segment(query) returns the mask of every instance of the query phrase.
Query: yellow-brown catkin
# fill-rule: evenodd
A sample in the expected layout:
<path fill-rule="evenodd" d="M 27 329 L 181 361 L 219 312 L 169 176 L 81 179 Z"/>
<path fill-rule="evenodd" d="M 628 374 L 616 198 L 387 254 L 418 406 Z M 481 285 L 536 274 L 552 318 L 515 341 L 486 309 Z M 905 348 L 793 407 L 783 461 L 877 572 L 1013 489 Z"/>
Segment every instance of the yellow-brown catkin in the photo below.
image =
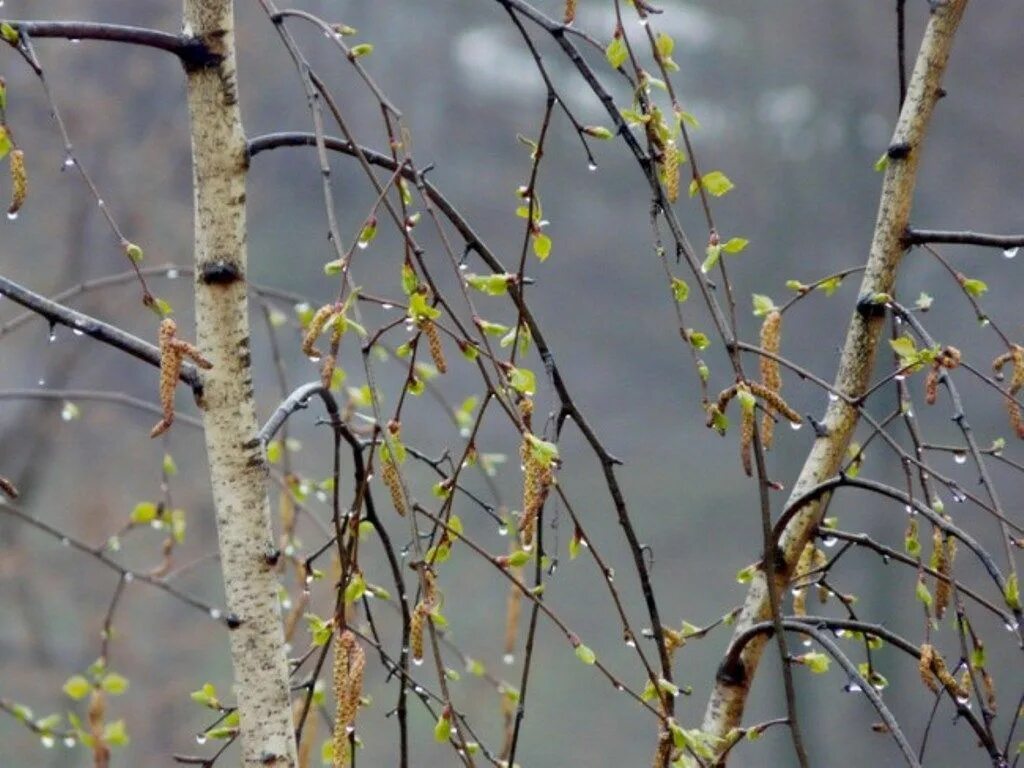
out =
<path fill-rule="evenodd" d="M 566 25 L 571 24 L 574 22 L 576 16 L 577 6 L 577 0 L 566 0 L 563 20 Z"/>
<path fill-rule="evenodd" d="M 413 660 L 417 662 L 422 661 L 424 654 L 424 627 L 427 614 L 427 610 L 421 601 L 413 611 L 410 624 L 410 647 Z"/>
<path fill-rule="evenodd" d="M 1010 397 L 1006 400 L 1010 423 L 1019 438 L 1024 439 L 1024 422 L 1020 405 L 1013 399 L 1024 386 L 1024 347 L 1014 344 L 1009 351 L 997 357 L 993 362 L 993 369 L 997 374 L 1001 373 L 1002 369 L 1007 363 L 1012 362 L 1013 368 L 1009 392 Z"/>
<path fill-rule="evenodd" d="M 749 477 L 753 475 L 752 464 L 752 448 L 754 432 L 755 418 L 755 412 L 753 408 L 743 408 L 741 418 L 741 428 L 740 445 L 741 459 L 744 472 Z"/>
<path fill-rule="evenodd" d="M 420 327 L 427 339 L 429 352 L 436 368 L 442 374 L 447 372 L 447 365 L 441 340 L 440 334 L 436 325 L 432 320 L 427 319 L 422 322 Z"/>
<path fill-rule="evenodd" d="M 3 491 L 10 499 L 17 499 L 19 496 L 19 492 L 14 484 L 6 477 L 0 476 L 0 491 Z"/>
<path fill-rule="evenodd" d="M 537 520 L 547 496 L 554 478 L 552 468 L 544 465 L 534 456 L 530 442 L 524 437 L 520 452 L 523 466 L 524 479 L 523 492 L 523 507 L 519 523 L 520 542 L 527 548 L 532 546 Z"/>
<path fill-rule="evenodd" d="M 936 618 L 942 619 L 949 604 L 951 595 L 951 587 L 949 579 L 951 575 L 951 569 L 950 554 L 956 551 L 947 547 L 946 538 L 939 527 L 934 527 L 933 532 L 933 567 L 938 573 L 947 578 L 937 578 L 934 604 Z"/>
<path fill-rule="evenodd" d="M 160 371 L 159 393 L 164 418 L 151 429 L 151 437 L 157 437 L 169 429 L 174 419 L 174 394 L 183 359 L 187 357 L 194 361 L 201 368 L 208 369 L 212 367 L 211 363 L 202 356 L 197 347 L 185 341 L 176 338 L 177 327 L 174 319 L 166 318 L 161 322 L 159 333 Z"/>
<path fill-rule="evenodd" d="M 349 736 L 354 727 L 362 691 L 365 662 L 365 653 L 350 630 L 346 630 L 340 636 L 335 647 L 333 678 L 336 701 L 336 712 L 333 739 L 334 751 L 333 764 L 334 768 L 342 768 L 350 762 Z"/>
<path fill-rule="evenodd" d="M 759 383 L 755 382 L 748 382 L 750 390 L 773 409 L 782 415 L 788 420 L 793 423 L 802 423 L 802 419 L 799 413 L 788 405 L 777 392 L 767 389 Z"/>
<path fill-rule="evenodd" d="M 393 506 L 400 515 L 404 517 L 406 514 L 406 507 L 403 489 L 401 483 L 397 467 L 393 459 L 390 456 L 386 459 L 382 459 L 382 479 L 390 493 Z"/>
<path fill-rule="evenodd" d="M 12 199 L 8 211 L 8 215 L 15 216 L 23 205 L 27 197 L 28 185 L 27 174 L 25 165 L 24 154 L 21 150 L 16 149 L 11 151 L 9 157 L 12 186 Z"/>
<path fill-rule="evenodd" d="M 982 669 L 982 682 L 988 708 L 994 714 L 997 710 L 997 698 L 993 679 L 986 669 Z"/>
<path fill-rule="evenodd" d="M 663 164 L 664 178 L 666 193 L 669 202 L 673 203 L 677 201 L 679 194 L 680 183 L 679 162 L 679 152 L 678 148 L 674 142 L 671 141 L 666 144 L 663 154 L 664 159 Z"/>
<path fill-rule="evenodd" d="M 336 356 L 329 352 L 324 358 L 321 368 L 321 384 L 325 389 L 329 389 L 331 385 L 336 364 Z"/>
<path fill-rule="evenodd" d="M 332 303 L 319 308 L 311 319 L 302 343 L 302 352 L 308 357 L 315 359 L 319 359 L 321 355 L 320 351 L 314 346 L 331 316 L 335 314 L 336 308 Z"/>
<path fill-rule="evenodd" d="M 932 664 L 935 657 L 935 652 L 933 646 L 928 643 L 921 645 L 918 669 L 922 683 L 932 691 L 937 693 L 939 689 L 932 673 Z"/>
<path fill-rule="evenodd" d="M 936 364 L 929 371 L 925 380 L 925 400 L 927 405 L 934 405 L 937 399 L 939 375 L 940 366 Z"/>
<path fill-rule="evenodd" d="M 782 314 L 777 310 L 773 310 L 765 316 L 760 332 L 761 347 L 766 351 L 775 354 L 779 354 L 781 339 L 781 324 Z M 761 384 L 767 389 L 776 393 L 780 392 L 782 383 L 779 362 L 761 354 L 759 362 L 761 378 Z M 770 413 L 765 413 L 762 420 L 761 431 L 761 437 L 765 448 L 771 448 L 773 438 L 775 422 Z"/>

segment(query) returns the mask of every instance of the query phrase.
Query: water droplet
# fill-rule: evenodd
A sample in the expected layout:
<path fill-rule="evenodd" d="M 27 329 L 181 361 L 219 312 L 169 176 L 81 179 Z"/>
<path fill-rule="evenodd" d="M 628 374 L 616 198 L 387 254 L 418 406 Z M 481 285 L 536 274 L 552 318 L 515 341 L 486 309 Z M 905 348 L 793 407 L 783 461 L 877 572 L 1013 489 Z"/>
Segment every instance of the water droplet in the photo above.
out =
<path fill-rule="evenodd" d="M 1013 259 L 1017 254 L 1020 248 L 1016 247 L 1011 248 L 1003 250 L 1003 256 L 1008 259 Z"/>
<path fill-rule="evenodd" d="M 593 162 L 589 162 L 587 167 L 589 172 L 595 172 L 599 169 L 597 164 Z"/>
<path fill-rule="evenodd" d="M 203 733 L 197 734 L 195 739 L 197 744 L 201 745 L 205 744 L 207 740 L 207 736 Z"/>
<path fill-rule="evenodd" d="M 605 574 L 608 582 L 613 582 L 615 573 L 613 568 L 610 567 L 606 569 Z"/>
<path fill-rule="evenodd" d="M 463 271 L 467 270 L 468 266 L 469 265 L 464 264 L 460 264 L 459 266 L 459 270 L 462 271 Z"/>
<path fill-rule="evenodd" d="M 532 542 L 528 544 L 522 544 L 522 550 L 527 553 L 532 551 L 534 546 Z"/>
<path fill-rule="evenodd" d="M 509 666 L 513 665 L 515 661 L 515 656 L 511 653 L 507 653 L 503 655 L 502 660 L 505 665 Z"/>
<path fill-rule="evenodd" d="M 956 464 L 963 464 L 967 462 L 967 457 L 966 453 L 960 452 L 956 452 L 954 455 L 954 460 Z"/>
<path fill-rule="evenodd" d="M 990 325 L 990 321 L 988 317 L 982 317 L 979 319 L 979 323 L 982 327 L 986 327 Z"/>
<path fill-rule="evenodd" d="M 69 538 L 67 537 L 62 537 L 60 541 L 61 545 L 65 547 L 66 547 L 70 546 L 71 542 Z"/>
<path fill-rule="evenodd" d="M 167 269 L 166 275 L 167 279 L 177 279 L 180 274 L 178 269 L 174 268 Z"/>
<path fill-rule="evenodd" d="M 70 42 L 73 44 L 77 44 L 81 42 L 80 38 L 70 38 Z"/>
<path fill-rule="evenodd" d="M 105 208 L 105 202 L 102 198 L 98 198 L 97 200 L 97 204 L 100 209 Z"/>
<path fill-rule="evenodd" d="M 635 648 L 636 644 L 635 640 L 630 636 L 625 639 L 625 645 L 629 648 Z"/>
<path fill-rule="evenodd" d="M 790 422 L 790 427 L 793 431 L 797 431 L 801 429 L 804 423 L 800 422 Z"/>
<path fill-rule="evenodd" d="M 52 735 L 48 734 L 44 734 L 39 738 L 41 743 L 44 748 L 49 749 L 55 746 L 56 740 Z"/>
<path fill-rule="evenodd" d="M 126 571 L 123 576 L 124 583 L 132 583 L 135 578 L 135 574 L 130 571 Z"/>
<path fill-rule="evenodd" d="M 838 638 L 845 636 L 846 632 L 844 629 L 840 628 L 835 630 L 834 631 L 834 635 Z"/>
<path fill-rule="evenodd" d="M 915 418 L 914 417 L 914 413 L 913 411 L 908 409 L 905 413 L 905 417 L 909 419 Z"/>
<path fill-rule="evenodd" d="M 18 212 L 8 212 L 7 215 L 8 220 L 14 221 L 18 218 L 19 214 Z"/>
<path fill-rule="evenodd" d="M 802 587 L 793 587 L 791 590 L 791 594 L 795 597 L 796 597 L 802 594 L 804 590 Z"/>
<path fill-rule="evenodd" d="M 1018 622 L 1014 620 L 1009 620 L 1004 625 L 1007 631 L 1013 633 L 1011 632 L 1016 632 L 1019 628 Z"/>
<path fill-rule="evenodd" d="M 837 402 L 839 399 L 839 395 L 834 392 L 829 392 L 828 394 L 828 398 L 830 402 Z"/>
<path fill-rule="evenodd" d="M 222 612 L 217 608 L 210 608 L 209 613 L 210 617 L 215 620 L 219 620 L 222 616 Z"/>
<path fill-rule="evenodd" d="M 389 303 L 384 303 L 382 304 L 381 305 L 381 309 L 386 310 L 390 310 L 394 309 L 394 305 L 393 305 Z"/>
<path fill-rule="evenodd" d="M 906 504 L 904 508 L 907 515 L 912 516 L 917 514 L 917 510 L 911 504 Z"/>
<path fill-rule="evenodd" d="M 968 705 L 970 700 L 970 695 L 964 696 L 958 695 L 956 697 L 956 701 L 960 706 Z"/>
<path fill-rule="evenodd" d="M 638 20 L 638 24 L 643 27 L 645 27 L 649 24 L 649 19 L 646 17 L 642 17 Z"/>
<path fill-rule="evenodd" d="M 284 610 L 290 610 L 292 606 L 292 602 L 290 598 L 285 598 L 281 600 L 281 608 Z"/>
<path fill-rule="evenodd" d="M 415 666 L 422 666 L 425 660 L 421 657 L 418 658 L 414 657 L 412 661 Z"/>
<path fill-rule="evenodd" d="M 824 547 L 829 548 L 835 547 L 838 542 L 838 538 L 833 536 L 827 536 L 823 539 L 822 543 Z"/>
<path fill-rule="evenodd" d="M 326 503 L 328 499 L 327 493 L 321 490 L 318 490 L 315 495 L 317 500 L 321 503 Z"/>
<path fill-rule="evenodd" d="M 955 503 L 962 503 L 966 501 L 966 494 L 961 490 L 957 487 L 953 486 L 951 489 L 952 498 Z"/>
<path fill-rule="evenodd" d="M 585 538 L 581 537 L 579 539 L 579 545 L 582 547 L 589 548 L 589 543 Z"/>
<path fill-rule="evenodd" d="M 71 748 L 75 747 L 77 743 L 75 738 L 72 736 L 64 736 L 63 740 L 64 747 Z M 2 6 L 2 0 L 0 0 L 0 6 Z"/>
<path fill-rule="evenodd" d="M 615 683 L 614 686 L 615 690 L 621 692 L 625 690 L 624 686 L 620 683 Z"/>
<path fill-rule="evenodd" d="M 805 647 L 811 647 L 813 643 L 814 642 L 810 639 L 804 639 L 801 644 Z"/>
<path fill-rule="evenodd" d="M 894 375 L 894 379 L 895 381 L 900 382 L 904 381 L 906 378 L 905 374 L 899 373 Z"/>
<path fill-rule="evenodd" d="M 79 337 L 84 335 L 84 331 L 82 329 L 78 328 L 74 328 L 72 332 L 74 336 L 79 336 Z"/>
<path fill-rule="evenodd" d="M 856 682 L 851 682 L 846 685 L 843 688 L 844 691 L 850 693 L 858 693 L 862 691 L 860 684 Z"/>
<path fill-rule="evenodd" d="M 413 692 L 417 695 L 422 697 L 425 693 L 425 689 L 418 685 L 413 686 Z"/>
<path fill-rule="evenodd" d="M 37 382 L 37 383 L 39 387 L 45 386 L 45 378 L 39 378 Z"/>
<path fill-rule="evenodd" d="M 63 161 L 62 170 L 67 169 L 74 167 L 76 163 L 75 159 L 72 155 L 68 154 Z"/>

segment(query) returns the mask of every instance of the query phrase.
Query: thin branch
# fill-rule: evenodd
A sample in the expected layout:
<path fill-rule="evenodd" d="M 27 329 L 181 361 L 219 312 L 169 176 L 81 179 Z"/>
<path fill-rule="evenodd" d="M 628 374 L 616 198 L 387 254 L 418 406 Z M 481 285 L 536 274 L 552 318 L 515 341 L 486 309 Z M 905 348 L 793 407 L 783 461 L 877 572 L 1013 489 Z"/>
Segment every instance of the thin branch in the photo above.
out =
<path fill-rule="evenodd" d="M 908 227 L 905 232 L 904 241 L 907 245 L 940 244 L 972 245 L 1012 250 L 1024 245 L 1024 234 L 1001 235 L 975 232 L 968 230 L 929 230 Z"/>

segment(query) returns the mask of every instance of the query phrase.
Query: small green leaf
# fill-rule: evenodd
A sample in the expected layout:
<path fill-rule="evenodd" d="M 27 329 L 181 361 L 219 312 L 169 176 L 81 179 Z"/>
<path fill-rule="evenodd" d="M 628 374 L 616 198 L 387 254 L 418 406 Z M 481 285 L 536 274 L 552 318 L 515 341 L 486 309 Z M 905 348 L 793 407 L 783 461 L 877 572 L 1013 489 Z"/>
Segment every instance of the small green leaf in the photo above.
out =
<path fill-rule="evenodd" d="M 13 148 L 13 143 L 10 138 L 8 131 L 5 126 L 0 126 L 0 159 L 6 157 Z"/>
<path fill-rule="evenodd" d="M 366 583 L 361 573 L 354 573 L 345 589 L 344 596 L 344 601 L 346 605 L 352 604 L 361 598 L 366 591 Z"/>
<path fill-rule="evenodd" d="M 524 437 L 529 444 L 532 457 L 544 467 L 548 467 L 559 458 L 559 453 L 557 445 L 551 442 L 545 441 L 527 432 Z"/>
<path fill-rule="evenodd" d="M 770 297 L 760 294 L 753 294 L 752 298 L 753 304 L 753 313 L 755 316 L 762 317 L 776 310 L 776 306 Z"/>
<path fill-rule="evenodd" d="M 126 728 L 125 721 L 122 719 L 107 724 L 104 728 L 103 735 L 103 739 L 108 745 L 115 746 L 123 746 L 129 744 L 129 738 Z"/>
<path fill-rule="evenodd" d="M 706 257 L 701 266 L 701 272 L 705 274 L 709 273 L 719 261 L 722 250 L 722 246 L 718 244 L 709 244 L 706 248 Z"/>
<path fill-rule="evenodd" d="M 809 652 L 796 657 L 796 660 L 808 667 L 811 672 L 815 674 L 825 674 L 829 669 L 831 660 L 829 656 L 820 652 Z"/>
<path fill-rule="evenodd" d="M 336 276 L 342 273 L 345 263 L 343 259 L 338 259 L 325 263 L 323 269 L 325 276 Z"/>
<path fill-rule="evenodd" d="M 177 474 L 178 470 L 175 462 L 173 458 L 169 453 L 165 453 L 162 463 L 162 473 L 170 477 Z"/>
<path fill-rule="evenodd" d="M 595 138 L 603 140 L 610 140 L 614 138 L 614 134 L 608 128 L 601 126 L 584 126 L 583 132 Z"/>
<path fill-rule="evenodd" d="M 418 286 L 418 279 L 415 272 L 409 264 L 405 263 L 402 267 L 401 274 L 401 281 L 403 292 L 407 295 L 412 295 L 416 290 Z"/>
<path fill-rule="evenodd" d="M 1017 572 L 1013 572 L 1007 577 L 1004 592 L 1004 597 L 1007 604 L 1012 610 L 1020 610 L 1022 606 L 1020 596 L 1018 577 Z"/>
<path fill-rule="evenodd" d="M 706 350 L 710 345 L 710 341 L 706 334 L 691 329 L 687 329 L 687 339 L 696 350 Z"/>
<path fill-rule="evenodd" d="M 471 287 L 477 290 L 492 296 L 499 296 L 507 293 L 509 282 L 516 276 L 506 273 L 485 275 L 466 274 L 465 279 L 466 283 Z"/>
<path fill-rule="evenodd" d="M 510 384 L 514 389 L 523 394 L 532 395 L 536 393 L 536 381 L 534 373 L 527 369 L 513 367 L 508 375 Z"/>
<path fill-rule="evenodd" d="M 276 440 L 273 440 L 267 444 L 266 451 L 267 460 L 272 464 L 280 463 L 283 453 L 283 447 L 280 441 Z"/>
<path fill-rule="evenodd" d="M 135 243 L 129 242 L 125 244 L 125 251 L 126 255 L 132 262 L 137 264 L 142 262 L 144 257 L 143 249 Z"/>
<path fill-rule="evenodd" d="M 369 43 L 364 43 L 353 46 L 350 50 L 350 58 L 357 58 L 369 55 L 374 50 L 374 46 Z"/>
<path fill-rule="evenodd" d="M 419 322 L 423 320 L 433 320 L 438 318 L 441 314 L 440 310 L 430 306 L 425 295 L 417 291 L 410 296 L 410 301 L 407 315 L 415 321 Z"/>
<path fill-rule="evenodd" d="M 329 641 L 332 633 L 332 624 L 315 614 L 309 613 L 304 616 L 307 622 L 312 641 L 315 646 L 323 646 Z"/>
<path fill-rule="evenodd" d="M 892 349 L 900 358 L 902 362 L 915 360 L 918 353 L 914 339 L 908 335 L 904 334 L 896 339 L 891 339 L 889 342 Z"/>
<path fill-rule="evenodd" d="M 924 605 L 926 609 L 931 607 L 933 601 L 931 594 L 926 585 L 923 578 L 919 578 L 916 584 L 915 593 L 917 599 Z"/>
<path fill-rule="evenodd" d="M 618 34 L 610 43 L 607 47 L 605 52 L 607 60 L 613 69 L 619 69 L 625 62 L 628 56 L 628 50 L 622 37 Z"/>
<path fill-rule="evenodd" d="M 201 689 L 191 692 L 189 697 L 195 702 L 201 704 L 212 709 L 220 709 L 220 703 L 216 694 L 216 688 L 212 683 L 206 682 Z"/>
<path fill-rule="evenodd" d="M 882 154 L 874 164 L 874 170 L 877 172 L 883 172 L 888 166 L 888 160 L 889 160 L 887 151 L 882 153 Z"/>
<path fill-rule="evenodd" d="M 149 305 L 153 312 L 162 318 L 172 315 L 174 311 L 170 303 L 163 299 L 155 296 Z"/>
<path fill-rule="evenodd" d="M 968 294 L 975 298 L 981 297 L 988 289 L 987 283 L 979 279 L 966 278 L 962 280 L 961 285 Z"/>
<path fill-rule="evenodd" d="M 723 251 L 732 254 L 741 252 L 746 248 L 749 243 L 749 240 L 739 237 L 732 237 L 722 245 Z"/>
<path fill-rule="evenodd" d="M 577 658 L 585 664 L 592 665 L 596 662 L 596 655 L 593 650 L 581 643 L 575 647 L 575 654 Z"/>
<path fill-rule="evenodd" d="M 689 295 L 690 290 L 688 284 L 682 278 L 674 277 L 673 276 L 671 284 L 673 296 L 676 302 L 682 303 L 686 301 Z"/>
<path fill-rule="evenodd" d="M 125 692 L 129 685 L 128 679 L 117 673 L 111 672 L 104 676 L 100 683 L 100 687 L 106 692 L 112 695 L 119 695 Z"/>
<path fill-rule="evenodd" d="M 91 692 L 92 687 L 88 680 L 82 675 L 75 675 L 67 679 L 62 688 L 63 692 L 70 698 L 74 700 L 80 700 Z"/>
<path fill-rule="evenodd" d="M 701 176 L 701 183 L 707 192 L 715 197 L 720 197 L 728 193 L 734 186 L 730 180 L 723 172 L 715 170 Z"/>
<path fill-rule="evenodd" d="M 130 518 L 131 523 L 136 524 L 144 524 L 152 522 L 157 517 L 158 511 L 158 506 L 152 502 L 141 502 L 136 504 L 131 513 Z"/>
<path fill-rule="evenodd" d="M 751 581 L 756 571 L 756 565 L 750 565 L 737 572 L 736 577 L 737 582 L 745 584 Z"/>
<path fill-rule="evenodd" d="M 531 557 L 530 554 L 522 550 L 517 550 L 508 555 L 508 563 L 510 567 L 520 568 L 530 562 Z"/>
<path fill-rule="evenodd" d="M 13 46 L 15 46 L 19 43 L 20 35 L 19 31 L 13 26 L 6 22 L 0 23 L 0 36 L 2 36 L 4 40 Z"/>
<path fill-rule="evenodd" d="M 436 723 L 433 731 L 434 735 L 435 741 L 442 743 L 449 741 L 451 734 L 451 723 L 447 714 L 443 713 Z"/>
<path fill-rule="evenodd" d="M 550 255 L 552 244 L 551 238 L 543 233 L 538 233 L 533 238 L 533 250 L 538 259 L 542 262 L 546 260 Z"/>

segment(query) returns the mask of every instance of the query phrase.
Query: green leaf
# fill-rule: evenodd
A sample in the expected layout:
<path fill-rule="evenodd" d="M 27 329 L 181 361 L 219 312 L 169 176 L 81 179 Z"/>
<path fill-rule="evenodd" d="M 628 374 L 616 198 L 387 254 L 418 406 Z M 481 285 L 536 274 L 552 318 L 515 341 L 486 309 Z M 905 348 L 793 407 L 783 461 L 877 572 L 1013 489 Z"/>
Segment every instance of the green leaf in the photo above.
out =
<path fill-rule="evenodd" d="M 532 395 L 536 393 L 536 381 L 534 373 L 527 369 L 513 367 L 509 373 L 509 383 L 514 389 L 523 394 Z"/>
<path fill-rule="evenodd" d="M 62 688 L 63 692 L 70 698 L 74 700 L 80 700 L 90 693 L 92 687 L 88 680 L 82 675 L 74 675 L 66 680 Z"/>
<path fill-rule="evenodd" d="M 718 244 L 709 244 L 706 248 L 706 257 L 701 266 L 701 272 L 705 274 L 709 273 L 719 261 L 722 250 L 722 246 Z"/>
<path fill-rule="evenodd" d="M 130 742 L 126 728 L 125 721 L 122 719 L 107 724 L 104 728 L 103 735 L 103 741 L 112 746 L 125 746 Z"/>
<path fill-rule="evenodd" d="M 111 672 L 104 676 L 100 683 L 100 687 L 106 692 L 112 695 L 119 695 L 125 692 L 129 685 L 128 679 L 117 673 Z"/>
<path fill-rule="evenodd" d="M 689 295 L 690 290 L 688 284 L 682 278 L 674 277 L 672 279 L 671 285 L 673 296 L 676 302 L 682 303 L 686 301 Z"/>
<path fill-rule="evenodd" d="M 6 157 L 13 148 L 13 145 L 6 127 L 0 125 L 0 159 Z"/>
<path fill-rule="evenodd" d="M 162 318 L 172 315 L 174 311 L 170 303 L 163 299 L 158 297 L 154 297 L 152 302 L 149 306 L 156 315 Z"/>
<path fill-rule="evenodd" d="M 436 723 L 433 732 L 435 741 L 442 743 L 449 741 L 451 734 L 451 723 L 447 714 L 442 714 Z"/>
<path fill-rule="evenodd" d="M 520 568 L 530 562 L 531 557 L 530 554 L 522 550 L 517 550 L 508 555 L 508 563 L 510 567 Z"/>
<path fill-rule="evenodd" d="M 874 170 L 877 172 L 883 172 L 888 166 L 888 160 L 889 160 L 887 151 L 882 153 L 882 154 L 874 164 Z"/>
<path fill-rule="evenodd" d="M 708 193 L 715 197 L 720 197 L 728 193 L 734 186 L 730 180 L 723 172 L 715 170 L 701 176 L 701 184 Z"/>
<path fill-rule="evenodd" d="M 538 233 L 533 238 L 533 250 L 535 254 L 541 262 L 545 261 L 550 255 L 552 244 L 551 238 L 543 233 Z"/>
<path fill-rule="evenodd" d="M 369 43 L 364 43 L 353 46 L 350 50 L 350 58 L 357 58 L 369 55 L 374 50 L 374 46 Z"/>
<path fill-rule="evenodd" d="M 13 26 L 6 22 L 0 23 L 0 36 L 2 36 L 4 40 L 13 46 L 18 44 L 20 37 L 19 31 Z"/>
<path fill-rule="evenodd" d="M 336 276 L 342 273 L 344 265 L 344 259 L 338 259 L 325 263 L 323 269 L 325 276 Z"/>
<path fill-rule="evenodd" d="M 1017 572 L 1013 572 L 1007 577 L 1004 592 L 1004 597 L 1007 604 L 1012 610 L 1020 610 L 1022 606 L 1020 596 L 1018 577 Z"/>
<path fill-rule="evenodd" d="M 575 535 L 569 539 L 568 550 L 570 560 L 573 560 L 577 558 L 580 552 L 581 546 L 579 535 Z"/>
<path fill-rule="evenodd" d="M 345 589 L 344 596 L 344 601 L 346 605 L 352 604 L 361 598 L 366 593 L 366 583 L 361 573 L 354 573 L 350 579 L 348 584 Z"/>
<path fill-rule="evenodd" d="M 615 36 L 607 47 L 605 52 L 607 60 L 613 69 L 619 69 L 625 62 L 628 56 L 628 50 L 621 36 Z"/>
<path fill-rule="evenodd" d="M 216 688 L 212 683 L 206 682 L 201 689 L 191 692 L 190 697 L 192 701 L 203 705 L 212 709 L 220 709 L 220 703 L 216 694 Z"/>
<path fill-rule="evenodd" d="M 178 470 L 175 462 L 173 458 L 169 453 L 165 453 L 162 463 L 162 473 L 170 477 L 177 474 Z"/>
<path fill-rule="evenodd" d="M 418 286 L 418 279 L 415 272 L 408 263 L 402 265 L 401 276 L 401 281 L 403 292 L 407 295 L 412 295 L 416 290 Z"/>
<path fill-rule="evenodd" d="M 136 504 L 131 513 L 130 518 L 131 523 L 136 524 L 144 524 L 152 522 L 157 517 L 158 509 L 157 505 L 152 502 L 141 502 Z"/>
<path fill-rule="evenodd" d="M 267 460 L 272 464 L 276 464 L 281 460 L 283 453 L 283 447 L 280 441 L 277 440 L 273 440 L 267 444 L 266 451 Z"/>
<path fill-rule="evenodd" d="M 465 279 L 466 283 L 471 287 L 477 290 L 492 296 L 499 296 L 507 293 L 509 282 L 516 276 L 506 273 L 487 275 L 466 274 Z"/>
<path fill-rule="evenodd" d="M 975 298 L 981 297 L 988 289 L 987 284 L 982 280 L 970 278 L 966 278 L 962 280 L 961 284 L 964 290 L 970 295 Z"/>
<path fill-rule="evenodd" d="M 798 661 L 808 667 L 811 672 L 815 674 L 825 674 L 829 669 L 831 660 L 829 656 L 820 652 L 809 652 L 797 657 Z"/>
<path fill-rule="evenodd" d="M 756 571 L 756 565 L 750 565 L 737 572 L 736 577 L 737 582 L 745 584 L 751 581 Z"/>
<path fill-rule="evenodd" d="M 760 294 L 753 294 L 752 298 L 753 304 L 753 313 L 755 316 L 762 317 L 776 310 L 776 306 L 770 297 Z"/>
<path fill-rule="evenodd" d="M 916 583 L 915 593 L 916 597 L 926 608 L 930 608 L 933 602 L 931 594 L 922 577 Z"/>
<path fill-rule="evenodd" d="M 741 252 L 746 248 L 749 243 L 749 240 L 741 237 L 732 237 L 721 246 L 723 250 L 728 253 L 733 254 Z"/>
<path fill-rule="evenodd" d="M 142 262 L 144 257 L 144 253 L 142 248 L 136 244 L 128 242 L 125 246 L 125 251 L 126 255 L 132 262 L 137 264 Z"/>
<path fill-rule="evenodd" d="M 602 126 L 584 126 L 583 132 L 595 138 L 603 140 L 610 140 L 615 137 L 611 130 Z"/>
<path fill-rule="evenodd" d="M 532 457 L 544 467 L 548 467 L 559 458 L 559 453 L 557 445 L 551 442 L 545 441 L 527 432 L 524 437 L 529 444 Z"/>
<path fill-rule="evenodd" d="M 596 655 L 593 650 L 581 643 L 575 647 L 575 654 L 577 658 L 585 664 L 592 665 L 596 662 Z"/>
<path fill-rule="evenodd" d="M 830 296 L 842 285 L 842 278 L 838 276 L 834 276 L 820 282 L 817 286 L 818 290 L 822 290 L 826 296 Z"/>
<path fill-rule="evenodd" d="M 695 349 L 700 350 L 707 349 L 710 345 L 710 341 L 706 334 L 691 329 L 687 329 L 687 339 Z"/>
<path fill-rule="evenodd" d="M 913 338 L 906 334 L 895 339 L 891 339 L 889 342 L 892 349 L 900 358 L 902 362 L 916 360 L 917 353 L 916 343 Z"/>
<path fill-rule="evenodd" d="M 312 641 L 315 646 L 323 646 L 329 641 L 332 633 L 332 624 L 315 614 L 309 613 L 304 616 L 307 622 Z"/>
<path fill-rule="evenodd" d="M 426 295 L 417 291 L 410 296 L 410 301 L 408 311 L 408 316 L 418 322 L 422 320 L 433 320 L 441 316 L 441 311 L 428 305 Z"/>

